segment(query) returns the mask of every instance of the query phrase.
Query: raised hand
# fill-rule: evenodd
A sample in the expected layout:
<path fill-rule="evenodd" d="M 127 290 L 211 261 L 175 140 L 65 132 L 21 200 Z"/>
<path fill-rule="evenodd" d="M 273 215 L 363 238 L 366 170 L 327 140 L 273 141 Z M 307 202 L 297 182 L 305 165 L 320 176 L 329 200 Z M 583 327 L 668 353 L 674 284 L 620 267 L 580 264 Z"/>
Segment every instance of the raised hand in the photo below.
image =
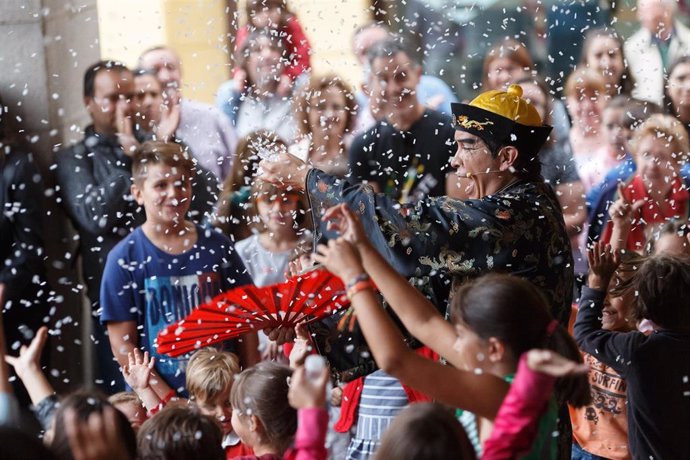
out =
<path fill-rule="evenodd" d="M 317 380 L 313 382 L 307 377 L 303 366 L 298 368 L 294 371 L 290 381 L 290 386 L 288 394 L 288 399 L 291 406 L 296 409 L 319 407 L 324 407 L 326 399 L 326 390 L 329 379 L 329 371 L 326 366 Z"/>
<path fill-rule="evenodd" d="M 313 269 L 314 264 L 311 254 L 302 254 L 297 258 L 289 262 L 286 277 L 292 277 Z"/>
<path fill-rule="evenodd" d="M 323 216 L 323 220 L 328 222 L 328 229 L 337 231 L 345 240 L 355 245 L 366 244 L 368 241 L 364 229 L 358 216 L 345 204 L 339 204 L 328 209 Z"/>
<path fill-rule="evenodd" d="M 134 136 L 132 116 L 131 116 L 129 103 L 126 99 L 120 98 L 117 103 L 115 112 L 116 134 L 126 156 L 133 156 L 139 146 L 139 143 Z"/>
<path fill-rule="evenodd" d="M 291 190 L 303 191 L 305 189 L 307 173 L 311 167 L 306 163 L 293 155 L 286 152 L 282 152 L 262 160 L 259 164 L 260 171 L 259 176 L 262 180 L 273 183 Z"/>
<path fill-rule="evenodd" d="M 584 364 L 575 362 L 570 360 L 551 350 L 533 349 L 527 352 L 526 359 L 527 366 L 531 369 L 535 371 L 555 377 L 562 377 L 570 375 L 583 374 L 588 372 L 588 367 Z"/>
<path fill-rule="evenodd" d="M 40 358 L 48 336 L 48 328 L 44 326 L 39 329 L 29 346 L 22 345 L 19 352 L 19 356 L 16 357 L 8 355 L 5 356 L 5 361 L 13 367 L 17 375 L 23 381 L 28 378 L 31 379 L 37 373 L 41 373 L 41 369 Z"/>
<path fill-rule="evenodd" d="M 643 199 L 632 202 L 626 198 L 624 193 L 625 189 L 625 185 L 622 183 L 618 183 L 618 197 L 616 201 L 612 203 L 609 209 L 609 215 L 614 225 L 622 226 L 629 228 L 633 223 L 634 217 L 645 202 Z"/>
<path fill-rule="evenodd" d="M 315 260 L 323 265 L 334 274 L 342 279 L 344 283 L 347 283 L 359 275 L 365 273 L 360 254 L 352 243 L 342 237 L 335 240 L 330 240 L 327 245 L 318 245 L 317 252 L 314 256 Z"/>
<path fill-rule="evenodd" d="M 138 392 L 149 387 L 149 382 L 155 363 L 155 358 L 149 358 L 149 352 L 144 352 L 142 356 L 141 350 L 134 348 L 133 352 L 128 353 L 128 364 L 122 367 L 122 371 L 125 381 L 134 391 Z"/>
<path fill-rule="evenodd" d="M 295 333 L 296 337 L 294 345 L 289 356 L 289 363 L 291 368 L 296 368 L 303 365 L 306 358 L 312 350 L 311 341 L 308 329 L 304 323 L 298 323 L 295 327 Z"/>
<path fill-rule="evenodd" d="M 612 249 L 610 245 L 600 242 L 596 242 L 588 249 L 587 254 L 589 265 L 588 286 L 593 289 L 605 291 L 606 290 L 615 271 L 618 267 L 620 263 L 620 253 Z"/>
<path fill-rule="evenodd" d="M 154 128 L 157 139 L 164 141 L 172 139 L 179 126 L 181 113 L 180 97 L 178 93 L 173 95 L 166 97 L 166 101 L 161 108 L 161 118 L 159 124 Z M 173 87 L 167 91 L 173 91 L 178 92 Z"/>

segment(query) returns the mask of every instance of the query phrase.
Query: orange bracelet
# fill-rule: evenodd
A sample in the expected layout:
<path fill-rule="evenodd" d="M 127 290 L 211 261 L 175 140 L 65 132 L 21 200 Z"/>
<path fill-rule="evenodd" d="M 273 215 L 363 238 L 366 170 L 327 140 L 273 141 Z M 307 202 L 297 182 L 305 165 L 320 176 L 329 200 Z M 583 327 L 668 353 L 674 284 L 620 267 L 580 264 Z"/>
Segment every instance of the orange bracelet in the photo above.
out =
<path fill-rule="evenodd" d="M 375 285 L 371 280 L 367 279 L 368 280 L 357 282 L 353 285 L 347 290 L 347 296 L 350 301 L 352 300 L 353 296 L 362 291 L 370 289 L 372 290 L 377 289 Z"/>

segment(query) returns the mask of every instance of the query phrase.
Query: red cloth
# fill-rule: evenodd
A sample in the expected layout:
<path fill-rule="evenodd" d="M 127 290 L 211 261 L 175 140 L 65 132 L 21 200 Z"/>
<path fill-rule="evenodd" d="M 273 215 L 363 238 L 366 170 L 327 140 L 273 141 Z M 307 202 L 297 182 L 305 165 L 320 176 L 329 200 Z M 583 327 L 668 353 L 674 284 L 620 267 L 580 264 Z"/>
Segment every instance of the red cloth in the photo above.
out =
<path fill-rule="evenodd" d="M 360 377 L 346 384 L 343 390 L 340 417 L 333 427 L 335 431 L 341 433 L 346 433 L 355 423 L 357 415 L 357 411 L 362 392 L 365 377 Z M 403 388 L 408 397 L 409 403 L 424 402 L 428 402 L 432 400 L 426 395 L 408 386 L 401 382 Z M 438 360 L 438 354 L 424 346 L 415 350 L 418 355 L 435 361 Z"/>
<path fill-rule="evenodd" d="M 531 370 L 526 363 L 526 354 L 522 354 L 516 376 L 503 402 L 495 419 L 491 435 L 484 445 L 482 460 L 504 460 L 519 458 L 530 451 L 538 433 L 539 419 L 546 409 L 556 380 L 554 377 Z"/>
<path fill-rule="evenodd" d="M 289 57 L 290 61 L 286 66 L 283 73 L 289 76 L 294 81 L 297 77 L 311 69 L 310 60 L 311 48 L 307 37 L 298 21 L 297 17 L 293 15 L 289 17 L 286 23 L 285 29 L 281 31 L 281 35 L 283 43 L 287 52 L 285 56 Z M 249 26 L 245 26 L 237 30 L 236 41 L 236 49 L 240 49 L 249 34 Z"/>
<path fill-rule="evenodd" d="M 229 446 L 225 447 L 226 460 L 230 460 L 239 457 L 245 457 L 247 456 L 252 457 L 254 454 L 252 449 L 241 442 L 240 441 L 237 445 Z"/>
<path fill-rule="evenodd" d="M 646 243 L 647 237 L 645 233 L 645 226 L 650 224 L 661 223 L 675 217 L 687 220 L 689 213 L 689 206 L 690 194 L 681 179 L 677 177 L 672 182 L 671 190 L 665 198 L 667 206 L 663 209 L 653 200 L 647 201 L 640 209 L 634 217 L 634 221 L 625 246 L 627 250 L 638 251 L 643 248 Z M 624 188 L 623 195 L 630 203 L 640 200 L 650 198 L 643 180 L 641 176 L 635 175 Z M 602 236 L 602 241 L 606 243 L 610 242 L 612 231 L 612 222 L 609 222 L 606 227 Z M 614 200 L 619 197 L 616 193 Z"/>

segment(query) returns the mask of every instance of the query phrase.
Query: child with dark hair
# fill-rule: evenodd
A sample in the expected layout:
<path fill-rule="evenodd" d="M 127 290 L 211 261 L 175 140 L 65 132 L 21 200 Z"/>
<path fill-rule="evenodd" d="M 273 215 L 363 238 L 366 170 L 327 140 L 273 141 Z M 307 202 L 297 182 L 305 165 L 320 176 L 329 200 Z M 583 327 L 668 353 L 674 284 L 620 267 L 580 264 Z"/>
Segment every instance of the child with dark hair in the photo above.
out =
<path fill-rule="evenodd" d="M 106 420 L 116 430 L 114 434 L 119 440 L 118 444 L 122 454 L 128 459 L 133 460 L 137 457 L 137 451 L 136 436 L 126 416 L 114 408 L 101 393 L 87 390 L 80 390 L 69 395 L 61 400 L 53 421 L 54 433 L 49 445 L 59 460 L 69 460 L 81 458 L 73 453 L 74 445 L 74 435 L 75 425 L 84 424 L 91 425 L 95 419 Z M 92 438 L 83 440 L 87 443 L 96 443 L 103 442 L 103 439 Z M 113 456 L 113 458 L 122 458 L 122 456 Z"/>
<path fill-rule="evenodd" d="M 258 165 L 262 158 L 272 154 L 287 151 L 287 147 L 282 139 L 272 132 L 264 130 L 259 130 L 242 137 L 239 141 L 237 148 L 237 155 L 230 173 L 226 178 L 222 186 L 222 192 L 217 205 L 217 216 L 213 225 L 218 228 L 229 238 L 235 242 L 245 239 L 252 235 L 250 223 L 251 217 L 249 211 L 251 207 L 251 187 L 258 170 Z"/>
<path fill-rule="evenodd" d="M 126 416 L 135 432 L 140 428 L 147 418 L 146 409 L 144 406 L 142 401 L 136 393 L 132 391 L 122 391 L 108 397 L 108 402 L 114 406 L 117 410 L 121 412 Z"/>
<path fill-rule="evenodd" d="M 178 407 L 167 407 L 143 424 L 137 436 L 138 460 L 184 460 L 197 458 L 208 460 L 225 460 L 225 454 L 221 445 L 222 435 L 219 425 L 210 417 L 202 414 L 194 408 Z"/>
<path fill-rule="evenodd" d="M 291 254 L 299 248 L 300 236 L 305 233 L 300 227 L 306 216 L 308 206 L 303 197 L 295 191 L 290 191 L 268 182 L 256 178 L 251 188 L 251 210 L 253 215 L 251 223 L 255 233 L 247 238 L 237 242 L 235 247 L 255 285 L 264 286 L 284 281 Z"/>
<path fill-rule="evenodd" d="M 570 407 L 570 416 L 573 429 L 573 443 L 572 458 L 585 460 L 608 459 L 631 459 L 628 442 L 626 382 L 615 369 L 600 361 L 590 353 L 583 352 L 584 360 L 589 365 L 589 379 L 592 397 L 592 403 L 580 408 Z M 646 259 L 633 253 L 625 254 L 622 262 L 613 272 L 601 264 L 601 258 L 594 256 L 604 248 L 597 242 L 588 250 L 590 265 L 587 285 L 591 287 L 600 285 L 606 294 L 602 311 L 602 329 L 619 332 L 630 332 L 636 330 L 636 322 L 632 317 L 631 310 L 635 300 L 632 292 L 627 289 L 621 289 L 630 279 Z"/>
<path fill-rule="evenodd" d="M 289 367 L 266 361 L 242 372 L 236 380 L 231 393 L 231 402 L 233 406 L 232 425 L 244 444 L 251 446 L 256 456 L 237 457 L 243 460 L 259 459 L 263 460 L 286 459 L 318 460 L 327 458 L 325 443 L 328 415 L 325 408 L 326 388 L 329 377 L 328 369 L 324 369 L 320 376 L 314 381 L 307 377 L 303 366 L 293 372 Z"/>
<path fill-rule="evenodd" d="M 486 440 L 482 460 L 492 460 L 521 458 L 529 450 L 536 436 L 539 419 L 548 405 L 557 377 L 586 373 L 586 366 L 576 363 L 548 350 L 533 349 L 521 356 L 514 382 L 500 407 L 491 436 Z M 376 460 L 392 459 L 401 460 L 430 460 L 447 459 L 473 460 L 477 458 L 474 449 L 465 432 L 451 410 L 437 403 L 419 403 L 411 405 L 400 413 L 389 427 L 375 456 Z"/>
<path fill-rule="evenodd" d="M 454 416 L 454 411 L 437 403 L 420 403 L 411 405 L 400 413 L 390 425 L 381 440 L 381 444 L 374 457 L 378 460 L 394 459 L 401 460 L 426 460 L 443 459 L 452 457 L 458 459 L 467 460 L 476 458 L 475 451 L 462 426 Z"/>
<path fill-rule="evenodd" d="M 514 276 L 490 274 L 463 285 L 454 292 L 451 304 L 452 322 L 448 322 L 425 297 L 396 272 L 370 244 L 358 219 L 346 205 L 330 209 L 327 216 L 336 230 L 344 234 L 342 238 L 330 241 L 328 247 L 321 245 L 315 258 L 344 281 L 360 326 L 377 363 L 382 371 L 430 397 L 463 410 L 459 415 L 477 452 L 481 452 L 499 408 L 510 387 L 521 355 L 533 348 L 551 349 L 574 361 L 581 362 L 581 357 L 573 340 L 551 315 L 542 293 L 530 282 Z M 586 376 L 560 378 L 556 386 L 556 398 L 549 403 L 539 422 L 538 435 L 527 458 L 537 458 L 543 452 L 556 456 L 557 444 L 552 434 L 556 429 L 558 404 L 568 401 L 577 407 L 587 403 L 589 396 Z M 379 300 L 373 290 L 372 279 L 409 333 L 447 360 L 453 366 L 446 366 L 421 356 L 407 346 L 388 314 L 378 306 Z M 376 396 L 363 390 L 360 397 L 370 405 L 375 404 Z M 360 420 L 363 412 L 374 418 L 373 411 L 360 409 Z"/>
<path fill-rule="evenodd" d="M 690 258 L 664 255 L 656 255 L 648 259 L 621 288 L 636 293 L 633 315 L 636 320 L 649 319 L 659 328 L 649 336 L 639 332 L 616 332 L 602 329 L 600 320 L 604 307 L 605 290 L 607 285 L 605 276 L 595 276 L 589 280 L 590 285 L 583 288 L 581 301 L 574 329 L 575 337 L 581 349 L 616 371 L 626 382 L 629 448 L 634 459 L 690 458 L 690 444 L 687 439 L 690 425 L 690 380 L 690 362 L 688 355 L 690 342 Z M 619 264 L 619 256 L 610 246 L 596 245 L 590 254 L 590 264 L 599 268 L 597 273 L 612 273 Z"/>

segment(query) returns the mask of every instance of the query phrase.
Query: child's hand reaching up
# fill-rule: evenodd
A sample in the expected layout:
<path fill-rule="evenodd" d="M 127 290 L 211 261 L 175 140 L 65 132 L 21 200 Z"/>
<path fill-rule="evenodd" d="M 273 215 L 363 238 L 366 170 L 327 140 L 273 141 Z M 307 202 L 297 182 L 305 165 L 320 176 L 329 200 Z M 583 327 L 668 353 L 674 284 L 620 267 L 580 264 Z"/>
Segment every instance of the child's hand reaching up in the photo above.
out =
<path fill-rule="evenodd" d="M 128 353 L 128 364 L 122 367 L 122 371 L 125 382 L 136 392 L 143 390 L 149 387 L 149 382 L 152 370 L 155 364 L 155 358 L 149 358 L 149 352 L 144 352 L 142 357 L 142 354 L 140 350 L 135 347 L 132 353 Z"/>
<path fill-rule="evenodd" d="M 367 237 L 363 227 L 359 219 L 346 204 L 341 204 L 332 207 L 327 210 L 323 217 L 323 221 L 328 222 L 328 229 L 337 231 L 345 240 L 357 246 L 368 243 Z"/>
<path fill-rule="evenodd" d="M 140 349 L 134 348 L 133 352 L 128 353 L 128 364 L 122 367 L 122 373 L 126 382 L 137 394 L 143 403 L 147 410 L 152 411 L 159 409 L 162 402 L 150 385 L 150 381 L 153 371 L 155 363 L 155 358 L 149 358 L 148 352 L 141 353 Z"/>
<path fill-rule="evenodd" d="M 608 212 L 612 223 L 611 243 L 614 249 L 624 249 L 632 226 L 639 211 L 644 204 L 646 200 L 638 200 L 634 202 L 629 201 L 624 195 L 625 187 L 622 183 L 618 183 L 618 198 L 610 207 Z"/>
<path fill-rule="evenodd" d="M 34 378 L 36 373 L 42 374 L 41 367 L 40 358 L 48 336 L 48 329 L 44 326 L 39 329 L 29 346 L 22 345 L 18 357 L 6 355 L 4 360 L 13 367 L 18 377 L 23 381 Z"/>
<path fill-rule="evenodd" d="M 288 394 L 288 399 L 291 406 L 296 409 L 315 408 L 320 408 L 325 406 L 326 396 L 326 390 L 329 380 L 329 371 L 327 367 L 323 369 L 320 376 L 314 382 L 307 378 L 304 366 L 301 366 L 294 371 L 290 381 L 290 386 Z"/>
<path fill-rule="evenodd" d="M 299 323 L 294 327 L 296 338 L 294 344 L 289 356 L 289 366 L 294 369 L 303 365 L 306 358 L 312 350 L 309 332 L 305 324 Z"/>
<path fill-rule="evenodd" d="M 588 250 L 587 254 L 589 266 L 588 284 L 589 288 L 603 291 L 607 290 L 610 281 L 615 271 L 620 263 L 620 255 L 618 251 L 612 250 L 611 246 L 600 242 L 595 242 Z"/>
<path fill-rule="evenodd" d="M 331 272 L 342 279 L 346 284 L 356 277 L 365 273 L 360 254 L 354 245 L 343 237 L 336 240 L 330 240 L 327 245 L 318 245 L 317 252 L 314 256 L 315 260 L 323 265 Z"/>
<path fill-rule="evenodd" d="M 527 366 L 532 370 L 558 378 L 571 375 L 588 373 L 588 367 L 584 364 L 575 362 L 570 360 L 551 350 L 533 349 L 527 352 L 526 359 Z"/>
<path fill-rule="evenodd" d="M 622 183 L 618 183 L 618 199 L 612 203 L 608 211 L 611 219 L 614 225 L 625 228 L 629 228 L 632 224 L 635 216 L 639 210 L 644 205 L 645 200 L 639 200 L 632 202 L 624 196 L 625 187 Z"/>

